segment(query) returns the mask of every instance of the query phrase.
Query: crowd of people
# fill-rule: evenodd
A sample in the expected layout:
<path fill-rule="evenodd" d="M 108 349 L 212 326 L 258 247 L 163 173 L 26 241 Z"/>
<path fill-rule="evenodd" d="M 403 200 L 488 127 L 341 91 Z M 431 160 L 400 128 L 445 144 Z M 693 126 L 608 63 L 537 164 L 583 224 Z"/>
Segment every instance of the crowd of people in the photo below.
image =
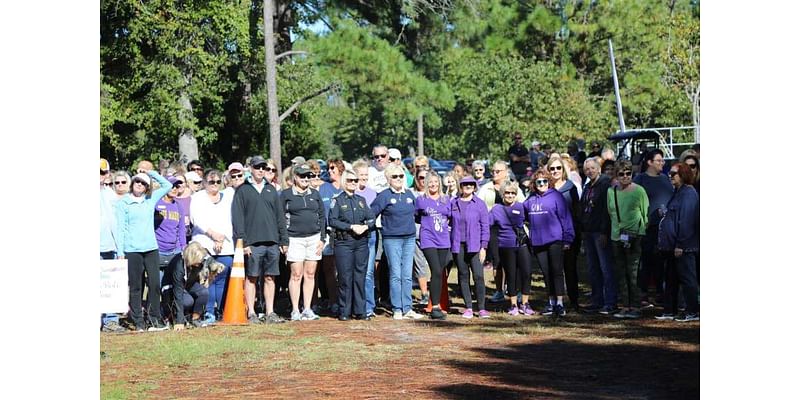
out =
<path fill-rule="evenodd" d="M 464 318 L 492 318 L 486 303 L 507 303 L 510 316 L 551 315 L 561 317 L 569 311 L 606 314 L 619 318 L 641 318 L 643 309 L 661 305 L 660 320 L 699 321 L 699 151 L 687 150 L 665 171 L 664 153 L 656 149 L 642 151 L 637 166 L 595 143 L 588 155 L 571 142 L 563 154 L 536 141 L 526 150 L 518 133 L 505 161 L 459 163 L 443 176 L 431 169 L 427 157 L 419 155 L 403 166 L 400 150 L 375 144 L 370 160 L 329 159 L 322 163 L 299 156 L 282 172 L 274 161 L 257 155 L 222 169 L 204 168 L 202 161 L 166 163 L 139 162 L 132 174 L 124 170 L 113 171 L 108 161 L 100 158 L 100 259 L 127 259 L 130 309 L 126 316 L 102 314 L 101 329 L 108 332 L 149 331 L 203 327 L 213 324 L 222 316 L 236 241 L 242 240 L 245 259 L 244 299 L 250 324 L 316 320 L 323 314 L 342 320 L 372 320 L 381 307 L 394 319 L 446 319 L 449 313 L 441 307 L 449 272 L 455 267 L 464 308 L 459 315 Z M 581 306 L 577 267 L 579 255 L 584 254 L 591 288 L 587 306 Z M 545 282 L 544 305 L 533 304 L 532 279 L 535 270 L 541 273 Z M 493 270 L 495 293 L 487 297 L 484 270 Z M 287 295 L 291 310 L 276 310 L 276 297 Z M 411 293 L 416 283 L 421 293 L 417 300 Z M 426 312 L 414 307 L 415 303 L 428 305 Z M 323 180 L 322 168 L 327 168 L 328 181 Z"/>

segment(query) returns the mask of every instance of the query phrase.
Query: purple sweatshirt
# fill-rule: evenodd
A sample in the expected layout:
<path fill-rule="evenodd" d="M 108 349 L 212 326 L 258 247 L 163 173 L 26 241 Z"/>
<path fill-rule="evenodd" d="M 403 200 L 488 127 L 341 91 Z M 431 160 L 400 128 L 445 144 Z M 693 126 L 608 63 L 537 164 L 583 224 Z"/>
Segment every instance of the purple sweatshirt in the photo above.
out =
<path fill-rule="evenodd" d="M 182 251 L 186 244 L 186 237 L 184 221 L 185 219 L 185 212 L 178 202 L 167 203 L 161 198 L 157 203 L 155 209 L 155 231 L 156 239 L 160 253 L 172 253 Z"/>
<path fill-rule="evenodd" d="M 451 216 L 451 227 L 452 231 L 451 240 L 451 251 L 459 254 L 461 242 L 466 242 L 467 252 L 473 253 L 483 249 L 487 248 L 489 240 L 489 219 L 487 206 L 481 199 L 474 195 L 470 201 L 464 201 L 459 198 L 452 199 L 450 204 Z"/>
<path fill-rule="evenodd" d="M 437 201 L 425 195 L 421 195 L 415 198 L 416 216 L 420 224 L 419 235 L 420 249 L 435 248 L 439 249 L 444 248 L 450 248 L 450 231 L 448 220 L 451 215 L 450 208 L 450 197 L 442 194 Z"/>
<path fill-rule="evenodd" d="M 523 204 L 529 226 L 529 235 L 532 245 L 537 246 L 543 246 L 558 241 L 571 244 L 574 239 L 574 233 L 572 219 L 570 211 L 565 199 L 558 190 L 550 188 L 543 194 L 533 193 Z"/>
<path fill-rule="evenodd" d="M 509 206 L 502 204 L 495 204 L 489 214 L 490 226 L 498 225 L 498 246 L 502 248 L 516 248 L 516 234 L 513 227 L 523 227 L 525 218 L 525 211 L 522 203 L 516 202 Z"/>

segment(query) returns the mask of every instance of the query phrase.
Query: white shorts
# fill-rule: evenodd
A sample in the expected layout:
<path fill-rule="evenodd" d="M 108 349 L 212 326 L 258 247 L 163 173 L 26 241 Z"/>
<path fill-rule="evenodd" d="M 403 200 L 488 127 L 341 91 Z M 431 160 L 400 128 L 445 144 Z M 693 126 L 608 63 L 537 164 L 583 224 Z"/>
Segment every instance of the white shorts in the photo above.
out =
<path fill-rule="evenodd" d="M 320 260 L 322 255 L 317 255 L 317 249 L 319 242 L 319 234 L 306 237 L 289 237 L 289 245 L 286 257 L 288 262 L 299 262 L 309 260 Z"/>

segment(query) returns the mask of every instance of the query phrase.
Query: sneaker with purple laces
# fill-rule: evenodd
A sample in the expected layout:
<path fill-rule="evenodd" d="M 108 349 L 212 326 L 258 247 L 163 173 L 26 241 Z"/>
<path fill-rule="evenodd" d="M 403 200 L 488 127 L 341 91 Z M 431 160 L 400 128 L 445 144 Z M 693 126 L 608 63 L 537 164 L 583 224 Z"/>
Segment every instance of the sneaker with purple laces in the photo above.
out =
<path fill-rule="evenodd" d="M 528 303 L 525 303 L 522 307 L 522 313 L 525 315 L 530 316 L 535 314 L 535 312 L 530 306 Z"/>
<path fill-rule="evenodd" d="M 487 319 L 490 318 L 490 314 L 487 310 L 483 309 L 479 311 L 479 317 L 483 319 Z"/>
<path fill-rule="evenodd" d="M 519 315 L 519 310 L 517 306 L 518 305 L 514 305 L 509 309 L 508 314 L 512 316 L 515 316 Z"/>
<path fill-rule="evenodd" d="M 462 314 L 462 317 L 468 319 L 474 318 L 473 317 L 473 311 L 471 308 L 467 308 Z"/>

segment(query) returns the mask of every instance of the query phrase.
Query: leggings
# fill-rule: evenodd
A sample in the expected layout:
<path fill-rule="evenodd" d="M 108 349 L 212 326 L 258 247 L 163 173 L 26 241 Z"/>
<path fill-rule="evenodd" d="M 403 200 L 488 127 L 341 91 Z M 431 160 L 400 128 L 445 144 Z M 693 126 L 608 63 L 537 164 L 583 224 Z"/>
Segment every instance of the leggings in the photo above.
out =
<path fill-rule="evenodd" d="M 129 296 L 129 303 L 131 311 L 130 315 L 136 325 L 139 326 L 144 326 L 144 319 L 142 313 L 142 295 L 144 284 L 144 277 L 146 272 L 148 293 L 147 295 L 148 317 L 151 323 L 161 319 L 160 302 L 159 259 L 158 249 L 146 252 L 126 252 L 125 255 L 128 262 Z"/>
<path fill-rule="evenodd" d="M 577 260 L 582 242 L 582 238 L 579 230 L 575 230 L 575 239 L 572 243 L 569 250 L 564 250 L 564 272 L 566 283 L 567 292 L 571 305 L 575 306 L 579 304 L 579 290 L 577 266 Z"/>
<path fill-rule="evenodd" d="M 431 273 L 431 284 L 429 285 L 431 304 L 439 304 L 441 296 L 443 269 L 447 263 L 447 260 L 450 249 L 446 248 L 439 249 L 437 248 L 428 248 L 424 249 L 421 249 L 430 267 Z"/>
<path fill-rule="evenodd" d="M 462 242 L 459 248 L 459 252 L 453 254 L 458 270 L 458 280 L 465 302 L 465 308 L 472 308 L 472 300 L 470 288 L 470 267 L 472 270 L 472 277 L 475 283 L 478 310 L 485 310 L 485 285 L 483 273 L 483 268 L 480 261 L 478 252 L 468 253 L 466 249 L 466 243 Z"/>
<path fill-rule="evenodd" d="M 527 244 L 526 246 L 509 248 L 503 247 L 499 248 L 500 259 L 506 274 L 507 296 L 514 298 L 519 290 L 525 295 L 529 295 L 531 290 L 531 263 L 529 250 Z"/>
<path fill-rule="evenodd" d="M 558 296 L 563 296 L 565 293 L 565 278 L 563 264 L 563 246 L 561 242 L 557 241 L 546 245 L 533 247 L 533 252 L 542 270 L 544 276 L 548 294 L 549 297 Z"/>

